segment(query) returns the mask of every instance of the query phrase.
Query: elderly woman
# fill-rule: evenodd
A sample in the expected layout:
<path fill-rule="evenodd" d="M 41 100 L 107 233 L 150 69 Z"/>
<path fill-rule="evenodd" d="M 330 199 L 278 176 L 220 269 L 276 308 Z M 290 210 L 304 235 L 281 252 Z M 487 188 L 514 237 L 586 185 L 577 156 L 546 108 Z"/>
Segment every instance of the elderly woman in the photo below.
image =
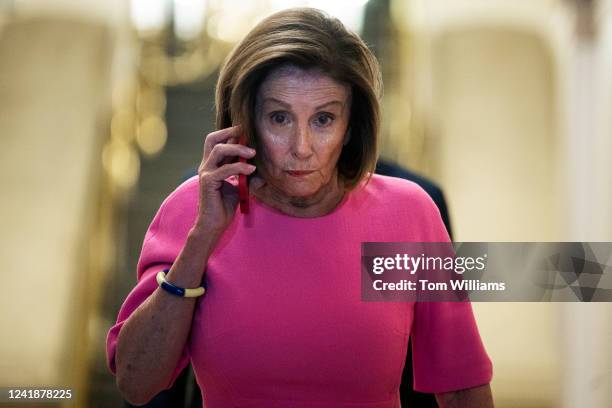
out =
<path fill-rule="evenodd" d="M 399 408 L 399 388 L 407 350 L 408 336 L 412 336 L 415 390 L 435 393 L 441 407 L 491 407 L 491 364 L 480 339 L 469 303 L 361 302 L 360 250 L 363 241 L 449 241 L 434 202 L 416 184 L 400 179 L 373 175 L 378 137 L 380 76 L 376 60 L 363 42 L 337 20 L 312 9 L 295 9 L 277 13 L 258 24 L 232 52 L 220 73 L 216 94 L 217 131 L 206 136 L 199 173 L 182 184 L 165 199 L 146 233 L 138 265 L 138 283 L 124 303 L 107 339 L 109 366 L 116 375 L 119 388 L 129 403 L 144 404 L 164 388 L 169 388 L 183 368 L 191 362 L 207 408 L 246 407 Z M 239 212 L 236 179 L 240 174 L 249 176 L 249 212 Z M 248 145 L 236 143 L 244 134 Z"/>

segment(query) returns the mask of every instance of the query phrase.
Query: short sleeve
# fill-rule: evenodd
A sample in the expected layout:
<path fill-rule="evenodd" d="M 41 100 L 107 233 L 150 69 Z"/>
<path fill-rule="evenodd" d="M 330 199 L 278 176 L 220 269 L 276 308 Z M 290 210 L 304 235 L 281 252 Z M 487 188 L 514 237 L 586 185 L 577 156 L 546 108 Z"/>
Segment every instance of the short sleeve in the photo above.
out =
<path fill-rule="evenodd" d="M 411 331 L 414 389 L 419 392 L 438 393 L 460 390 L 490 383 L 492 376 L 492 362 L 487 354 L 481 339 L 470 302 L 417 302 L 414 306 L 413 322 Z M 426 214 L 424 218 L 428 220 L 424 233 L 424 241 L 433 242 L 449 242 L 450 238 L 435 204 L 429 199 L 426 206 Z"/>
<path fill-rule="evenodd" d="M 437 393 L 454 391 L 473 387 L 490 383 L 492 376 L 492 364 L 486 352 L 478 331 L 470 302 L 428 302 L 415 304 L 413 325 L 411 334 L 413 355 L 414 389 L 421 392 Z"/>
<path fill-rule="evenodd" d="M 193 211 L 193 202 L 189 198 L 185 182 L 164 201 L 153 219 L 146 233 L 137 266 L 137 283 L 128 295 L 120 308 L 116 322 L 109 330 L 106 341 L 107 361 L 108 366 L 112 373 L 116 375 L 116 368 L 115 359 L 118 336 L 123 324 L 136 309 L 158 288 L 156 277 L 157 272 L 170 267 L 180 252 L 195 218 Z M 169 383 L 166 388 L 170 388 L 178 376 L 189 363 L 190 355 L 188 344 L 186 344 Z"/>

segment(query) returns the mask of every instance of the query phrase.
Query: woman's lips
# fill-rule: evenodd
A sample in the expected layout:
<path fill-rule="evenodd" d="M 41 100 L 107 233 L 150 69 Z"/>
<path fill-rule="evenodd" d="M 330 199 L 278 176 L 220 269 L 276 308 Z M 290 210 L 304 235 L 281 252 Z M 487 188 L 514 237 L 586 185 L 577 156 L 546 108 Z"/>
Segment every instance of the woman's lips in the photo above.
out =
<path fill-rule="evenodd" d="M 305 176 L 314 172 L 315 171 L 287 171 L 288 174 L 295 177 L 300 177 Z"/>

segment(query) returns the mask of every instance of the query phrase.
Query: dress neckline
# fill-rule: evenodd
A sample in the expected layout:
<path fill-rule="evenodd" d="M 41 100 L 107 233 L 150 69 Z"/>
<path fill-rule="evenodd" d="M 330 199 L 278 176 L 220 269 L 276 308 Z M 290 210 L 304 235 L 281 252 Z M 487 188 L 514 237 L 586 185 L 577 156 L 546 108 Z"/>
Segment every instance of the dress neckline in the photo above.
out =
<path fill-rule="evenodd" d="M 353 191 L 346 191 L 340 201 L 333 210 L 324 215 L 313 217 L 299 217 L 288 214 L 281 211 L 265 203 L 252 194 L 249 197 L 257 206 L 262 208 L 266 211 L 273 214 L 283 216 L 294 219 L 299 220 L 319 220 L 334 216 L 335 214 L 339 213 L 349 200 L 352 195 Z"/>

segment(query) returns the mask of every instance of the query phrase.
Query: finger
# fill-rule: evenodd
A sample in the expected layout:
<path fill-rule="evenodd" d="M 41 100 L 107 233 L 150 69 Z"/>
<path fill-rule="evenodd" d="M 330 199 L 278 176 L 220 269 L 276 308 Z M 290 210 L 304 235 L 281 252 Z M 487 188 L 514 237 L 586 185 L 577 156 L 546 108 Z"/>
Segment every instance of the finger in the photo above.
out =
<path fill-rule="evenodd" d="M 222 181 L 233 175 L 243 174 L 248 175 L 254 172 L 256 168 L 255 166 L 247 163 L 235 162 L 237 163 L 226 164 L 220 167 L 216 170 L 212 172 L 211 177 L 216 181 Z"/>
<path fill-rule="evenodd" d="M 212 150 L 208 158 L 204 164 L 204 169 L 211 171 L 218 167 L 225 161 L 231 158 L 240 157 L 247 159 L 249 159 L 255 156 L 255 150 L 246 146 L 235 144 L 217 144 Z"/>
<path fill-rule="evenodd" d="M 240 144 L 239 141 L 240 141 L 240 137 L 232 136 L 227 140 L 226 144 Z M 226 157 L 216 164 L 220 165 L 226 163 L 230 163 L 236 160 L 232 160 L 230 157 Z M 213 146 L 213 150 L 214 152 L 214 148 Z"/>
<path fill-rule="evenodd" d="M 206 159 L 216 144 L 223 143 L 227 142 L 231 137 L 239 138 L 242 129 L 240 125 L 238 125 L 216 131 L 208 134 L 205 139 L 204 143 L 203 160 L 207 160 Z"/>

